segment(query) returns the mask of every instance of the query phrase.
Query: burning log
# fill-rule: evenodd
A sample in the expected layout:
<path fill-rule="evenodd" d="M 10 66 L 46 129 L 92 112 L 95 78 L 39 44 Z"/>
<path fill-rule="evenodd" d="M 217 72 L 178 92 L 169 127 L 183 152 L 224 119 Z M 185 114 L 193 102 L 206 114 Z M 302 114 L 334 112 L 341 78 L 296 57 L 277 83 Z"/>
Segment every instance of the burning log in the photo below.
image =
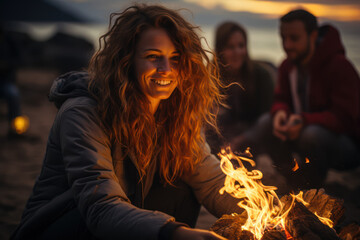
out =
<path fill-rule="evenodd" d="M 302 199 L 308 203 L 306 207 L 301 203 L 296 200 L 294 205 L 292 195 L 285 195 L 280 199 L 283 205 L 283 210 L 284 212 L 291 208 L 285 219 L 285 225 L 286 229 L 294 239 L 339 239 L 334 230 L 322 223 L 318 218 L 327 218 L 332 220 L 335 227 L 339 222 L 344 214 L 343 200 L 338 199 L 330 196 L 325 193 L 324 189 L 312 189 L 307 191 L 302 195 Z M 234 214 L 222 216 L 210 229 L 220 235 L 232 240 L 248 239 L 241 229 L 247 219 L 247 214 L 245 210 L 241 215 Z M 284 231 L 272 230 L 266 230 L 261 240 L 281 240 L 286 239 Z M 357 238 L 346 238 L 346 236 L 355 236 L 360 235 L 360 227 L 356 225 L 342 230 L 342 235 L 340 237 L 344 240 L 352 240 Z"/>
<path fill-rule="evenodd" d="M 251 232 L 244 230 L 242 230 L 242 227 L 245 223 L 247 219 L 247 214 L 245 210 L 242 214 L 238 215 L 239 214 L 224 215 L 219 219 L 215 222 L 215 223 L 210 229 L 210 230 L 215 232 L 220 235 L 230 240 L 255 240 L 254 236 Z"/>
<path fill-rule="evenodd" d="M 324 189 L 312 189 L 307 191 L 302 195 L 302 199 L 307 203 L 306 208 L 310 211 L 318 216 L 318 217 L 330 219 L 332 222 L 332 226 L 336 226 L 342 219 L 344 215 L 345 209 L 343 206 L 343 200 L 332 197 L 326 194 Z M 284 209 L 288 209 L 292 202 L 293 197 L 289 195 L 284 195 L 280 200 L 285 205 Z"/>
<path fill-rule="evenodd" d="M 335 226 L 341 221 L 343 217 L 345 212 L 345 208 L 343 206 L 344 201 L 340 199 L 335 198 L 325 194 L 325 190 L 323 189 L 315 190 L 317 189 L 312 189 L 310 190 L 305 192 L 304 195 L 304 200 L 310 204 L 307 207 L 310 211 L 314 213 L 316 212 L 317 215 L 321 217 L 328 218 L 333 222 L 333 226 Z"/>
<path fill-rule="evenodd" d="M 346 226 L 347 227 L 342 228 L 339 234 L 339 237 L 343 240 L 356 240 L 360 239 L 360 226 L 354 223 L 351 224 Z"/>
<path fill-rule="evenodd" d="M 286 233 L 285 235 L 284 231 L 274 230 L 268 230 L 270 231 L 265 231 L 265 232 L 262 238 L 260 239 L 263 240 L 285 240 L 287 239 L 286 237 Z"/>
<path fill-rule="evenodd" d="M 286 218 L 285 223 L 286 230 L 289 232 L 294 239 L 309 240 L 325 239 L 330 240 L 340 240 L 335 231 L 331 228 L 321 222 L 317 216 L 316 216 L 308 209 L 301 203 L 295 200 L 295 203 L 289 212 Z"/>
<path fill-rule="evenodd" d="M 254 235 L 250 232 L 246 230 L 242 230 L 242 227 L 245 223 L 247 219 L 247 215 L 245 211 L 240 215 L 236 214 L 228 215 L 224 215 L 214 223 L 210 230 L 230 240 L 255 240 Z M 261 240 L 285 240 L 287 239 L 284 231 L 272 230 L 267 230 L 264 234 Z"/>

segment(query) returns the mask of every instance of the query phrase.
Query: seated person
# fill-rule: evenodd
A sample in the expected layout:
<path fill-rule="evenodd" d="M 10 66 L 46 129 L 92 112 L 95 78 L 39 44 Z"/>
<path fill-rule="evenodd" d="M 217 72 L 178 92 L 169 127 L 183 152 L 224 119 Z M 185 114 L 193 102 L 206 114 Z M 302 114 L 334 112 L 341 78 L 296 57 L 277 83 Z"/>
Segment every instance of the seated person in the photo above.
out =
<path fill-rule="evenodd" d="M 245 29 L 240 25 L 234 22 L 224 22 L 217 27 L 215 41 L 215 49 L 219 64 L 221 80 L 225 86 L 223 93 L 226 98 L 225 102 L 228 107 L 219 107 L 218 124 L 222 137 L 213 132 L 209 131 L 206 136 L 214 154 L 220 152 L 221 147 L 228 145 L 235 138 L 253 126 L 261 115 L 269 111 L 272 103 L 274 85 L 274 81 L 269 71 L 259 62 L 251 60 L 248 51 L 248 41 Z"/>
<path fill-rule="evenodd" d="M 134 5 L 119 13 L 113 14 L 110 29 L 101 39 L 100 49 L 93 56 L 87 72 L 73 72 L 63 75 L 54 82 L 49 97 L 59 109 L 50 133 L 42 169 L 25 208 L 21 221 L 11 239 L 121 239 L 226 240 L 213 232 L 194 228 L 201 204 L 217 217 L 227 214 L 243 212 L 237 205 L 239 200 L 228 195 L 220 195 L 219 190 L 224 186 L 225 174 L 221 171 L 219 161 L 211 153 L 202 133 L 205 121 L 216 127 L 216 122 L 210 107 L 219 104 L 219 80 L 205 64 L 211 64 L 192 25 L 175 11 L 158 5 Z"/>
<path fill-rule="evenodd" d="M 360 164 L 359 146 L 360 134 L 360 80 L 358 74 L 345 55 L 345 51 L 340 39 L 339 33 L 332 25 L 325 25 L 318 28 L 316 17 L 307 11 L 299 9 L 289 12 L 280 19 L 280 30 L 283 46 L 287 56 L 279 68 L 279 77 L 275 91 L 275 96 L 270 115 L 262 117 L 254 131 L 244 134 L 241 140 L 237 142 L 235 148 L 246 145 L 252 145 L 254 150 L 264 149 L 269 153 L 277 168 L 288 180 L 289 190 L 316 188 L 322 188 L 329 168 L 342 169 L 354 168 Z M 291 171 L 295 165 L 294 158 L 299 166 L 299 170 Z"/>

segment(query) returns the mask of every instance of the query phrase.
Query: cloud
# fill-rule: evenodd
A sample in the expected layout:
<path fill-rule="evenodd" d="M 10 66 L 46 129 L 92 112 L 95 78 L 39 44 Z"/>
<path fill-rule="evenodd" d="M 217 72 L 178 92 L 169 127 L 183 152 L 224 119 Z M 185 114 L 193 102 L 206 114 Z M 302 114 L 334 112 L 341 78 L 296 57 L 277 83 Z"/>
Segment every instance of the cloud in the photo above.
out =
<path fill-rule="evenodd" d="M 308 10 L 318 17 L 323 17 L 339 21 L 349 21 L 360 20 L 360 4 L 340 4 L 336 5 L 315 3 L 315 1 L 310 2 L 310 1 L 304 3 L 303 1 L 290 1 L 280 0 L 276 1 L 260 0 L 244 0 L 240 1 L 236 0 L 229 0 L 225 1 L 221 0 L 184 0 L 185 2 L 192 3 L 196 4 L 210 10 L 211 9 L 221 8 L 225 9 L 229 11 L 238 12 L 249 12 L 263 15 L 269 18 L 276 18 L 284 14 L 290 10 L 296 8 L 304 8 Z M 333 4 L 336 0 L 332 0 Z"/>
<path fill-rule="evenodd" d="M 315 4 L 324 4 L 324 0 L 262 0 L 260 1 L 278 2 L 283 2 L 281 3 L 288 2 L 293 2 L 302 4 L 306 3 Z M 326 5 L 360 5 L 359 0 L 327 0 L 326 3 Z M 255 0 L 253 1 L 257 1 L 259 0 Z"/>

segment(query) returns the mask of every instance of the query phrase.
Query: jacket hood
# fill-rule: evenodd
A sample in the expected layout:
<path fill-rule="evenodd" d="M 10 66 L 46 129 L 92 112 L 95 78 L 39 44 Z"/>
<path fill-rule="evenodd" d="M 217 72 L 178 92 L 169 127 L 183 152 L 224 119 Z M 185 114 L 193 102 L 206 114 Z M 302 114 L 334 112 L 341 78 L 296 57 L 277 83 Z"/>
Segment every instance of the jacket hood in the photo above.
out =
<path fill-rule="evenodd" d="M 336 28 L 330 25 L 324 25 L 319 28 L 318 33 L 318 38 L 316 44 L 316 48 L 315 53 L 312 60 L 311 61 L 311 65 L 320 65 L 331 59 L 332 59 L 333 56 L 338 55 L 345 55 L 345 50 L 340 38 L 340 34 Z"/>
<path fill-rule="evenodd" d="M 51 87 L 50 92 L 48 97 L 49 101 L 53 102 L 57 108 L 60 108 L 61 106 L 67 99 L 82 96 L 92 97 L 88 90 L 89 76 L 87 72 L 71 72 L 64 74 L 59 77 L 55 79 Z"/>

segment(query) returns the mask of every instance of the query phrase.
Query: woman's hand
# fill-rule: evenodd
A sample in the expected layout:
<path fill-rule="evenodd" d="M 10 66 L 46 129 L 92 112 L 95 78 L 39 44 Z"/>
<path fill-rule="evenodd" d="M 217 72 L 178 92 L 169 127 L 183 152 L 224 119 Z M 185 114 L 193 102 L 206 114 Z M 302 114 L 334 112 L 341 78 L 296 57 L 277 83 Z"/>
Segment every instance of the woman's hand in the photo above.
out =
<path fill-rule="evenodd" d="M 198 229 L 194 229 L 182 226 L 176 229 L 173 235 L 173 240 L 225 240 L 227 239 L 211 231 L 204 230 Z"/>

